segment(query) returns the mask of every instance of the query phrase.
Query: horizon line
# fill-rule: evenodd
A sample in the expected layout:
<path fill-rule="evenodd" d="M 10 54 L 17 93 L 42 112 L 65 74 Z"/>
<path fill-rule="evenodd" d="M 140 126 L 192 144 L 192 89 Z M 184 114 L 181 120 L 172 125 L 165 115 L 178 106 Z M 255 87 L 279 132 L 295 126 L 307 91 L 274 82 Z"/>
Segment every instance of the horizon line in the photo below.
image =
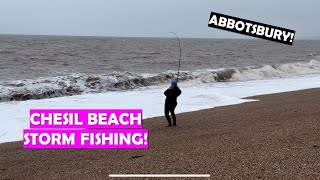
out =
<path fill-rule="evenodd" d="M 59 37 L 57 36 L 66 37 L 96 37 L 123 38 L 174 38 L 170 36 L 169 35 L 167 36 L 118 36 L 100 35 L 67 35 L 49 34 L 1 34 L 0 32 L 0 36 L 48 36 Z M 215 39 L 234 40 L 263 40 L 259 38 L 250 38 L 252 37 L 244 38 L 239 38 L 221 37 L 187 37 L 179 36 L 179 38 L 184 39 Z M 320 40 L 320 37 L 306 37 L 298 38 L 298 37 L 294 39 L 297 40 Z"/>

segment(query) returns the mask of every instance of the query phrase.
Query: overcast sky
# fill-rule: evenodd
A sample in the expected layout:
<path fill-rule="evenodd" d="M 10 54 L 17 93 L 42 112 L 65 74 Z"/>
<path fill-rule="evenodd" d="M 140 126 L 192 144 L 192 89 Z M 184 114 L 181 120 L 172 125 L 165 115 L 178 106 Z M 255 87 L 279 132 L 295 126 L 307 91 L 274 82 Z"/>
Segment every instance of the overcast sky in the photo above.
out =
<path fill-rule="evenodd" d="M 209 16 L 211 11 L 247 19 L 290 29 L 296 30 L 296 38 L 305 38 L 309 39 L 314 38 L 320 39 L 320 1 L 316 0 L 205 0 L 0 0 L 0 34 L 73 35 L 96 36 L 127 36 L 154 37 L 165 37 L 172 36 L 167 32 L 174 31 L 182 37 L 219 38 L 248 38 L 246 36 L 207 27 Z"/>

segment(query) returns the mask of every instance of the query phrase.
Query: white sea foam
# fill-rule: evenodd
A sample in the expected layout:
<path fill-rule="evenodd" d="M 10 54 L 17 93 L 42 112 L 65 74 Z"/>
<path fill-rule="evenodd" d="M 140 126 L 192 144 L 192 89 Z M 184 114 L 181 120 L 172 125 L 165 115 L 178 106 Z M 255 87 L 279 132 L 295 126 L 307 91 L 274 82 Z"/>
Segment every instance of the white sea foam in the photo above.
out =
<path fill-rule="evenodd" d="M 0 142 L 6 142 L 20 140 L 22 139 L 22 129 L 30 127 L 28 117 L 30 108 L 143 108 L 143 119 L 163 115 L 163 109 L 164 97 L 163 92 L 166 88 L 167 84 L 140 88 L 133 91 L 117 91 L 104 93 L 80 95 L 47 99 L 22 101 L 17 101 L 0 103 Z M 180 82 L 179 85 L 182 90 L 182 94 L 178 99 L 177 113 L 186 112 L 226 105 L 237 104 L 250 101 L 240 98 L 257 95 L 282 92 L 319 87 L 320 87 L 320 74 L 309 74 L 282 78 L 245 81 L 213 83 L 201 83 L 194 81 L 188 81 Z M 165 118 L 162 125 L 166 124 Z"/>
<path fill-rule="evenodd" d="M 250 68 L 242 70 L 237 69 L 233 75 L 232 76 L 231 80 L 234 81 L 238 81 L 255 80 L 260 79 L 275 78 L 279 78 L 288 77 L 296 75 L 307 74 L 320 73 L 320 62 L 315 60 L 311 60 L 310 62 L 304 63 L 299 62 L 295 63 L 291 63 L 279 65 L 266 65 L 259 68 Z"/>
<path fill-rule="evenodd" d="M 156 86 L 160 86 L 167 83 L 176 76 L 176 71 L 166 71 L 166 72 L 151 74 L 141 74 L 129 72 L 116 72 L 109 74 L 70 74 L 63 76 L 21 80 L 13 81 L 4 81 L 0 82 L 0 102 L 13 101 L 20 101 L 32 99 L 42 99 L 92 93 L 100 93 L 114 91 L 122 91 L 131 90 L 143 87 Z M 179 82 L 188 82 L 189 84 L 210 83 L 218 81 L 242 81 L 264 79 L 275 78 L 292 77 L 297 75 L 310 74 L 320 74 L 320 62 L 316 60 L 312 60 L 309 62 L 301 62 L 278 65 L 267 65 L 259 67 L 252 67 L 233 69 L 208 69 L 189 72 L 190 71 L 180 71 Z"/>

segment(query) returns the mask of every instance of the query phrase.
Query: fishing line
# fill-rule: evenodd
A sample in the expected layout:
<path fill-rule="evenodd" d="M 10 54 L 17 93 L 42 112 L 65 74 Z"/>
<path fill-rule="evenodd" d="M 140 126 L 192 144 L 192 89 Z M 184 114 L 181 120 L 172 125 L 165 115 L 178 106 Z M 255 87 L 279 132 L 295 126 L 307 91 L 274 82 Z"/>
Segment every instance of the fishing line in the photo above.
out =
<path fill-rule="evenodd" d="M 179 49 L 179 63 L 177 75 L 177 79 L 176 79 L 178 83 L 179 74 L 180 70 L 181 54 L 181 45 L 180 40 L 177 34 L 173 32 L 168 32 L 174 34 L 176 37 L 178 41 Z"/>

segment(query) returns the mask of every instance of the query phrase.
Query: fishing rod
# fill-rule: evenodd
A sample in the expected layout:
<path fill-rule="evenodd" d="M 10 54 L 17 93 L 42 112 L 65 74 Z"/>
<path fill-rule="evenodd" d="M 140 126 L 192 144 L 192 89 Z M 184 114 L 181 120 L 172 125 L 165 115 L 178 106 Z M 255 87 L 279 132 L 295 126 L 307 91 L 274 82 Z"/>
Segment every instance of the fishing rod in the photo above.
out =
<path fill-rule="evenodd" d="M 181 55 L 181 45 L 180 40 L 177 34 L 173 32 L 168 32 L 174 34 L 176 37 L 178 41 L 179 47 L 179 64 L 178 68 L 177 79 L 176 78 L 177 82 L 178 82 L 178 81 L 180 70 Z"/>

